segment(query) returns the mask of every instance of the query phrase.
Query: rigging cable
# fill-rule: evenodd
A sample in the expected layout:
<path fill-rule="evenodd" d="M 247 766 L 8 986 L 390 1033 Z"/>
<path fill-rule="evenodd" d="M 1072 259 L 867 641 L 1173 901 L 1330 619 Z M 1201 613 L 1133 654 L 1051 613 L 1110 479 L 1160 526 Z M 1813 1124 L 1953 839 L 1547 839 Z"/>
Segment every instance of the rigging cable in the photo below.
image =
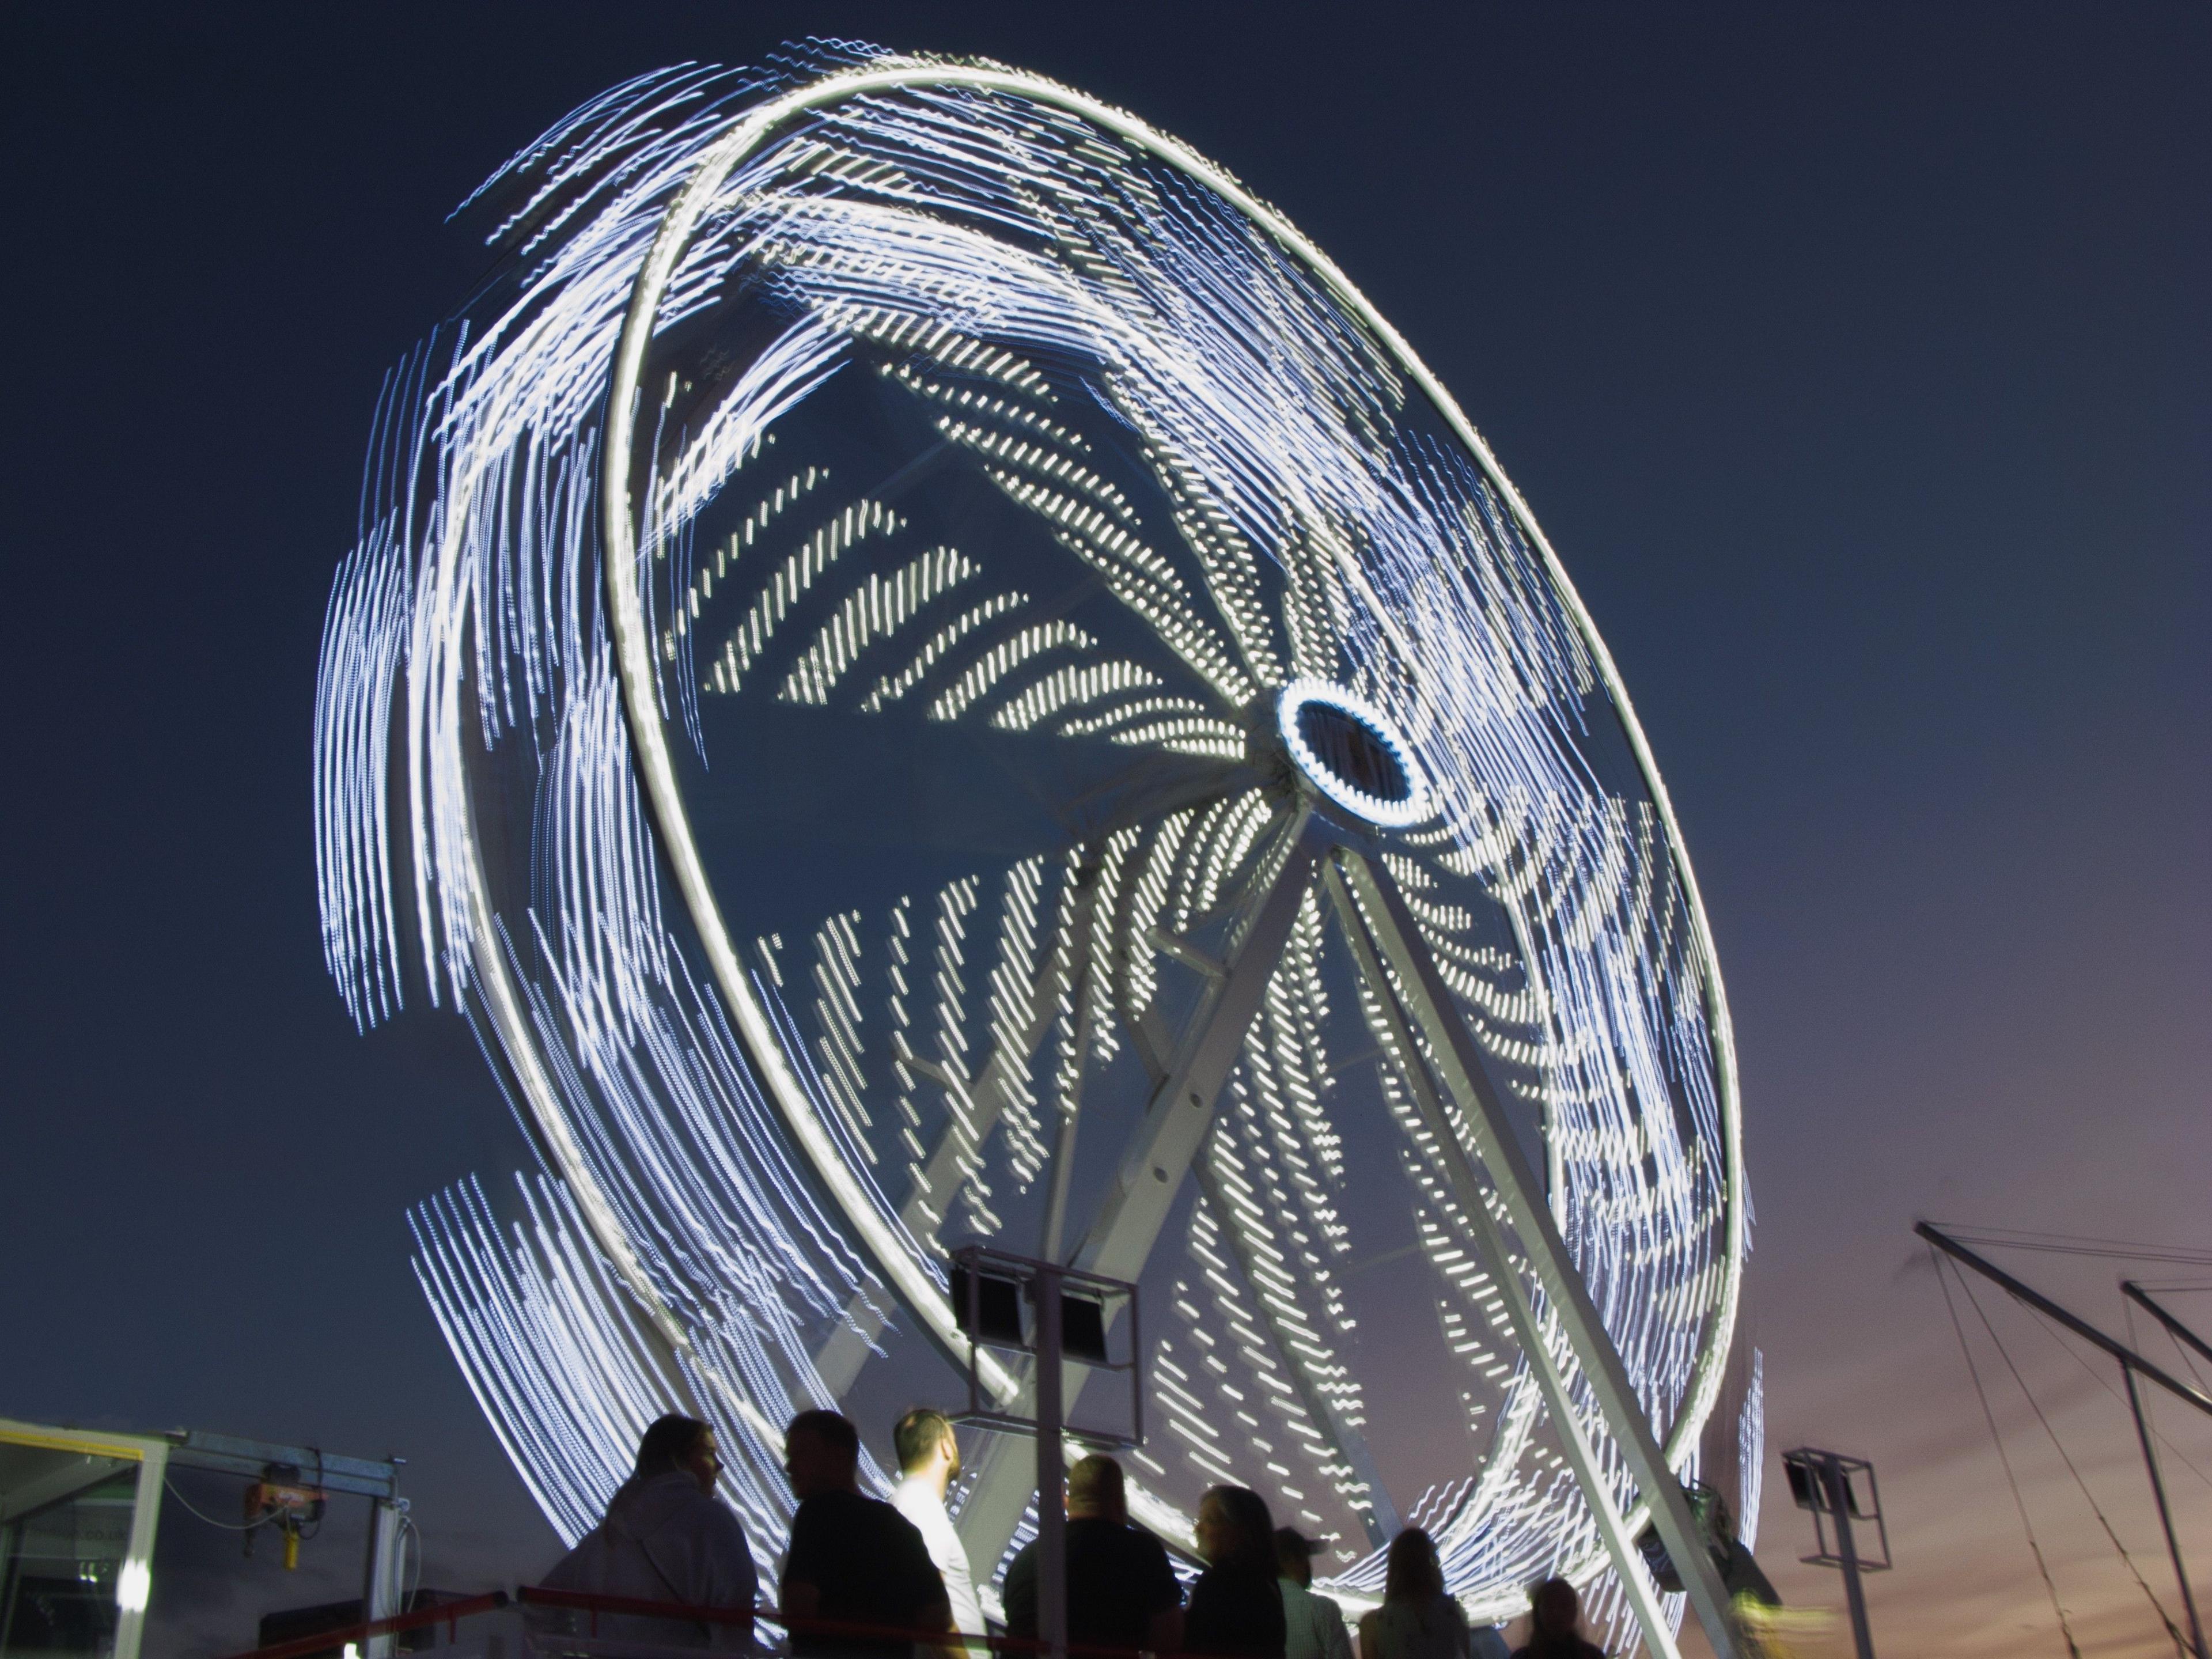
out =
<path fill-rule="evenodd" d="M 422 1535 L 412 1518 L 411 1510 L 402 1511 L 400 1524 L 404 1541 L 411 1543 L 414 1571 L 413 1582 L 404 1589 L 401 1605 L 402 1611 L 413 1611 L 415 1598 L 420 1589 L 424 1562 L 424 1551 Z"/>
<path fill-rule="evenodd" d="M 272 1516 L 242 1523 L 224 1522 L 205 1514 L 192 1504 L 176 1486 L 173 1478 L 165 1473 L 163 1481 L 165 1489 L 187 1513 L 209 1525 L 228 1531 L 250 1532 L 262 1526 L 270 1524 L 276 1517 Z"/>
<path fill-rule="evenodd" d="M 2196 1266 L 2212 1266 L 2212 1252 L 2183 1246 L 2147 1243 L 2094 1237 L 2020 1230 L 1997 1229 L 1949 1224 L 1945 1230 L 1964 1243 L 2002 1248 L 2089 1257 L 2154 1261 Z"/>
<path fill-rule="evenodd" d="M 2024 1500 L 1972 1353 L 1962 1322 L 1959 1318 L 1944 1269 L 1945 1261 L 1930 1245 L 1930 1256 L 1936 1266 L 1939 1283 L 1979 1402 L 2023 1527 L 2024 1533 L 2051 1601 L 2071 1659 L 2083 1658 L 2030 1520 Z"/>
<path fill-rule="evenodd" d="M 1961 1286 L 1999 1354 L 2108 1539 L 2168 1632 L 2182 1659 L 2192 1659 L 2188 1643 L 2138 1569 L 2131 1555 L 2116 1533 L 2028 1386 L 1971 1286 L 1961 1278 Z"/>
<path fill-rule="evenodd" d="M 2113 1389 L 2103 1372 L 2093 1365 L 2049 1322 L 2038 1320 L 2035 1324 L 2060 1350 L 2069 1357 L 2118 1404 L 2125 1405 L 2125 1398 L 2119 1390 Z M 2154 1420 L 2148 1423 L 2154 1440 L 2177 1462 L 2209 1486 L 2212 1486 L 2212 1476 L 2191 1459 L 2173 1441 L 2158 1430 Z"/>
<path fill-rule="evenodd" d="M 2201 1390 L 2209 1389 L 2204 1378 L 2198 1370 L 2192 1354 L 2172 1328 L 2161 1320 L 2159 1324 L 2192 1380 Z M 2131 1298 L 2123 1295 L 2123 1310 L 2132 1345 L 2140 1346 L 2136 1335 L 2134 1304 Z"/>

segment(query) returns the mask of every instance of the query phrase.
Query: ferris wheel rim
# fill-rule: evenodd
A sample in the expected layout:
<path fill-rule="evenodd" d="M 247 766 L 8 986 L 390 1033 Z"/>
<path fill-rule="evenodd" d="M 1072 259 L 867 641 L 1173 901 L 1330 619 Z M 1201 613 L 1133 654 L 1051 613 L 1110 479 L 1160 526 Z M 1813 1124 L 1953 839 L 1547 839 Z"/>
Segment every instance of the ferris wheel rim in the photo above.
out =
<path fill-rule="evenodd" d="M 1669 866 L 1684 890 L 1703 973 L 1724 1158 L 1725 1243 L 1711 1328 L 1662 1443 L 1669 1464 L 1678 1463 L 1711 1414 L 1732 1344 L 1747 1227 L 1739 1091 L 1732 1028 L 1707 918 L 1670 799 L 1618 670 L 1578 593 L 1531 511 L 1458 404 L 1395 329 L 1318 247 L 1224 171 L 1180 141 L 1105 103 L 1042 76 L 990 66 L 906 60 L 835 71 L 763 104 L 701 153 L 660 222 L 632 287 L 608 385 L 600 481 L 604 574 L 623 712 L 661 845 L 764 1091 L 889 1289 L 937 1346 L 963 1365 L 969 1350 L 918 1252 L 907 1247 L 861 1188 L 799 1079 L 738 958 L 690 826 L 666 734 L 636 570 L 637 535 L 629 486 L 642 367 L 662 297 L 711 198 L 738 164 L 770 142 L 793 117 L 867 93 L 935 84 L 1000 92 L 1061 109 L 1106 129 L 1212 191 L 1301 263 L 1380 341 L 1429 398 L 1535 547 L 1593 659 L 1666 833 Z M 1387 632 L 1402 625 L 1377 599 L 1356 562 L 1339 564 Z M 1019 1379 L 985 1353 L 977 1354 L 988 1385 L 1004 1398 L 1020 1389 Z M 1627 1518 L 1638 1525 L 1646 1506 L 1639 1501 Z"/>

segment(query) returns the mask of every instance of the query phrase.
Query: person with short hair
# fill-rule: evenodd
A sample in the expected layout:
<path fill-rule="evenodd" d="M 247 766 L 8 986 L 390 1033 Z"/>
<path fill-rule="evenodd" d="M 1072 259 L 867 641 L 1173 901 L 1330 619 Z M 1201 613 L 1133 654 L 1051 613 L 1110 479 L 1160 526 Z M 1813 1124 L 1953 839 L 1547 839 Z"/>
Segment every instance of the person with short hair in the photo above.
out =
<path fill-rule="evenodd" d="M 748 1649 L 759 1579 L 739 1517 L 714 1496 L 720 1464 L 714 1428 L 700 1419 L 671 1413 L 652 1423 L 641 1438 L 632 1475 L 616 1491 L 601 1521 L 544 1578 L 545 1588 L 742 1613 L 742 1619 L 721 1622 L 610 1613 L 598 1615 L 601 1635 L 671 1646 Z"/>
<path fill-rule="evenodd" d="M 1351 1642 L 1341 1612 L 1335 1600 L 1311 1590 L 1311 1557 L 1323 1547 L 1289 1527 L 1277 1528 L 1273 1535 L 1285 1625 L 1285 1659 L 1352 1659 Z"/>
<path fill-rule="evenodd" d="M 851 1421 L 830 1410 L 811 1410 L 794 1416 L 786 1431 L 786 1468 L 797 1504 L 781 1582 L 781 1610 L 799 1623 L 790 1632 L 794 1659 L 908 1659 L 914 1640 L 805 1629 L 808 1620 L 830 1620 L 910 1632 L 943 1632 L 950 1628 L 951 1613 L 945 1586 L 919 1530 L 890 1504 L 863 1496 L 858 1487 L 859 1438 Z"/>
<path fill-rule="evenodd" d="M 1528 1640 L 1513 1654 L 1512 1659 L 1606 1659 L 1602 1650 L 1585 1638 L 1579 1629 L 1579 1597 L 1570 1581 L 1556 1577 L 1540 1582 L 1530 1591 L 1531 1610 Z"/>
<path fill-rule="evenodd" d="M 1185 1620 L 1184 1641 L 1187 1651 L 1214 1659 L 1285 1659 L 1286 1632 L 1272 1519 L 1263 1498 L 1248 1487 L 1220 1484 L 1208 1489 L 1200 1501 L 1194 1530 L 1200 1553 L 1208 1565 L 1193 1589 Z"/>
<path fill-rule="evenodd" d="M 1160 1540 L 1127 1520 L 1124 1472 L 1113 1457 L 1093 1453 L 1070 1467 L 1065 1491 L 1067 1637 L 1071 1644 L 1172 1654 L 1181 1647 L 1182 1633 L 1182 1590 Z M 1006 1573 L 1005 1597 L 1008 1634 L 1034 1639 L 1038 1634 L 1038 1547 L 1033 1540 L 1018 1553 Z"/>
<path fill-rule="evenodd" d="M 1387 1554 L 1384 1593 L 1382 1604 L 1362 1618 L 1359 1627 L 1361 1659 L 1493 1659 L 1491 1650 L 1498 1640 L 1492 1632 L 1479 1650 L 1458 1601 L 1446 1593 L 1441 1563 L 1432 1537 L 1423 1528 L 1407 1527 L 1393 1538 Z"/>
<path fill-rule="evenodd" d="M 941 1412 L 922 1407 L 908 1412 L 895 1424 L 892 1438 L 902 1475 L 892 1494 L 892 1504 L 919 1530 L 944 1583 L 955 1631 L 976 1635 L 984 1634 L 984 1616 L 974 1585 L 968 1556 L 945 1509 L 945 1493 L 963 1467 L 957 1440 L 951 1421 Z"/>

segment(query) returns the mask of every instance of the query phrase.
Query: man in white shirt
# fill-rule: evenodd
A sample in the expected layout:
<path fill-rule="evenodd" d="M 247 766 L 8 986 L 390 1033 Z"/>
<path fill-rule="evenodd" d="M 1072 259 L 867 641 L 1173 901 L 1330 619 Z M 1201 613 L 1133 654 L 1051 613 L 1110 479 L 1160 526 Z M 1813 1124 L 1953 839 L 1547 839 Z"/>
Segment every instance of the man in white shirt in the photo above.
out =
<path fill-rule="evenodd" d="M 919 1530 L 943 1580 L 951 1605 L 955 1632 L 979 1635 L 985 1632 L 984 1617 L 974 1586 L 969 1560 L 944 1504 L 946 1492 L 961 1470 L 960 1453 L 952 1424 L 940 1411 L 918 1407 L 904 1414 L 894 1427 L 894 1449 L 902 1473 L 891 1498 L 895 1506 Z"/>

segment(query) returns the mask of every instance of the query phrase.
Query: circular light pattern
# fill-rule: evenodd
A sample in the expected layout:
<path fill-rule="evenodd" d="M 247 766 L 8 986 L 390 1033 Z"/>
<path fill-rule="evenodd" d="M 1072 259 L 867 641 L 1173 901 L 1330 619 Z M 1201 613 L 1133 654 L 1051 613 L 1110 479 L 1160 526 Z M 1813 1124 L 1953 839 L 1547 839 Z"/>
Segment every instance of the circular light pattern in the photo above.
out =
<path fill-rule="evenodd" d="M 1277 728 L 1299 770 L 1327 798 L 1367 823 L 1383 828 L 1405 829 L 1421 823 L 1435 812 L 1410 748 L 1400 738 L 1383 714 L 1364 697 L 1322 682 L 1301 679 L 1285 685 L 1277 697 Z"/>
<path fill-rule="evenodd" d="M 1447 393 L 1328 259 L 1218 168 L 1127 114 L 1018 70 L 816 43 L 757 70 L 672 70 L 614 89 L 555 127 L 488 185 L 507 273 L 393 376 L 379 422 L 362 535 L 332 592 L 317 710 L 318 856 L 330 967 L 364 1026 L 425 1000 L 468 1016 L 544 1166 L 501 1199 L 466 1181 L 416 1211 L 417 1274 L 495 1430 L 558 1529 L 580 1534 L 623 1474 L 637 1427 L 672 1406 L 709 1416 L 732 1449 L 724 1486 L 766 1561 L 788 1522 L 778 1430 L 792 1410 L 838 1399 L 870 1426 L 919 1398 L 951 1399 L 963 1347 L 944 1297 L 945 1241 L 963 1232 L 1141 1283 L 1151 1439 L 1129 1459 L 1138 1517 L 1180 1544 L 1204 1486 L 1233 1479 L 1328 1545 L 1322 1577 L 1355 1599 L 1379 1590 L 1388 1537 L 1424 1523 L 1472 1613 L 1505 1617 L 1532 1576 L 1564 1568 L 1620 1606 L 1500 1297 L 1456 1184 L 1419 1109 L 1438 1074 L 1370 958 L 1316 793 L 1395 887 L 1522 1138 L 1541 1147 L 1553 1212 L 1676 1468 L 1695 1468 L 1729 1353 L 1748 1219 L 1726 999 L 1673 813 L 1611 662 L 1534 521 Z M 1021 1449 L 978 1458 L 959 1519 L 982 1578 L 1022 1534 Z M 1018 1405 L 1023 1374 L 987 1355 L 984 1389 Z"/>

